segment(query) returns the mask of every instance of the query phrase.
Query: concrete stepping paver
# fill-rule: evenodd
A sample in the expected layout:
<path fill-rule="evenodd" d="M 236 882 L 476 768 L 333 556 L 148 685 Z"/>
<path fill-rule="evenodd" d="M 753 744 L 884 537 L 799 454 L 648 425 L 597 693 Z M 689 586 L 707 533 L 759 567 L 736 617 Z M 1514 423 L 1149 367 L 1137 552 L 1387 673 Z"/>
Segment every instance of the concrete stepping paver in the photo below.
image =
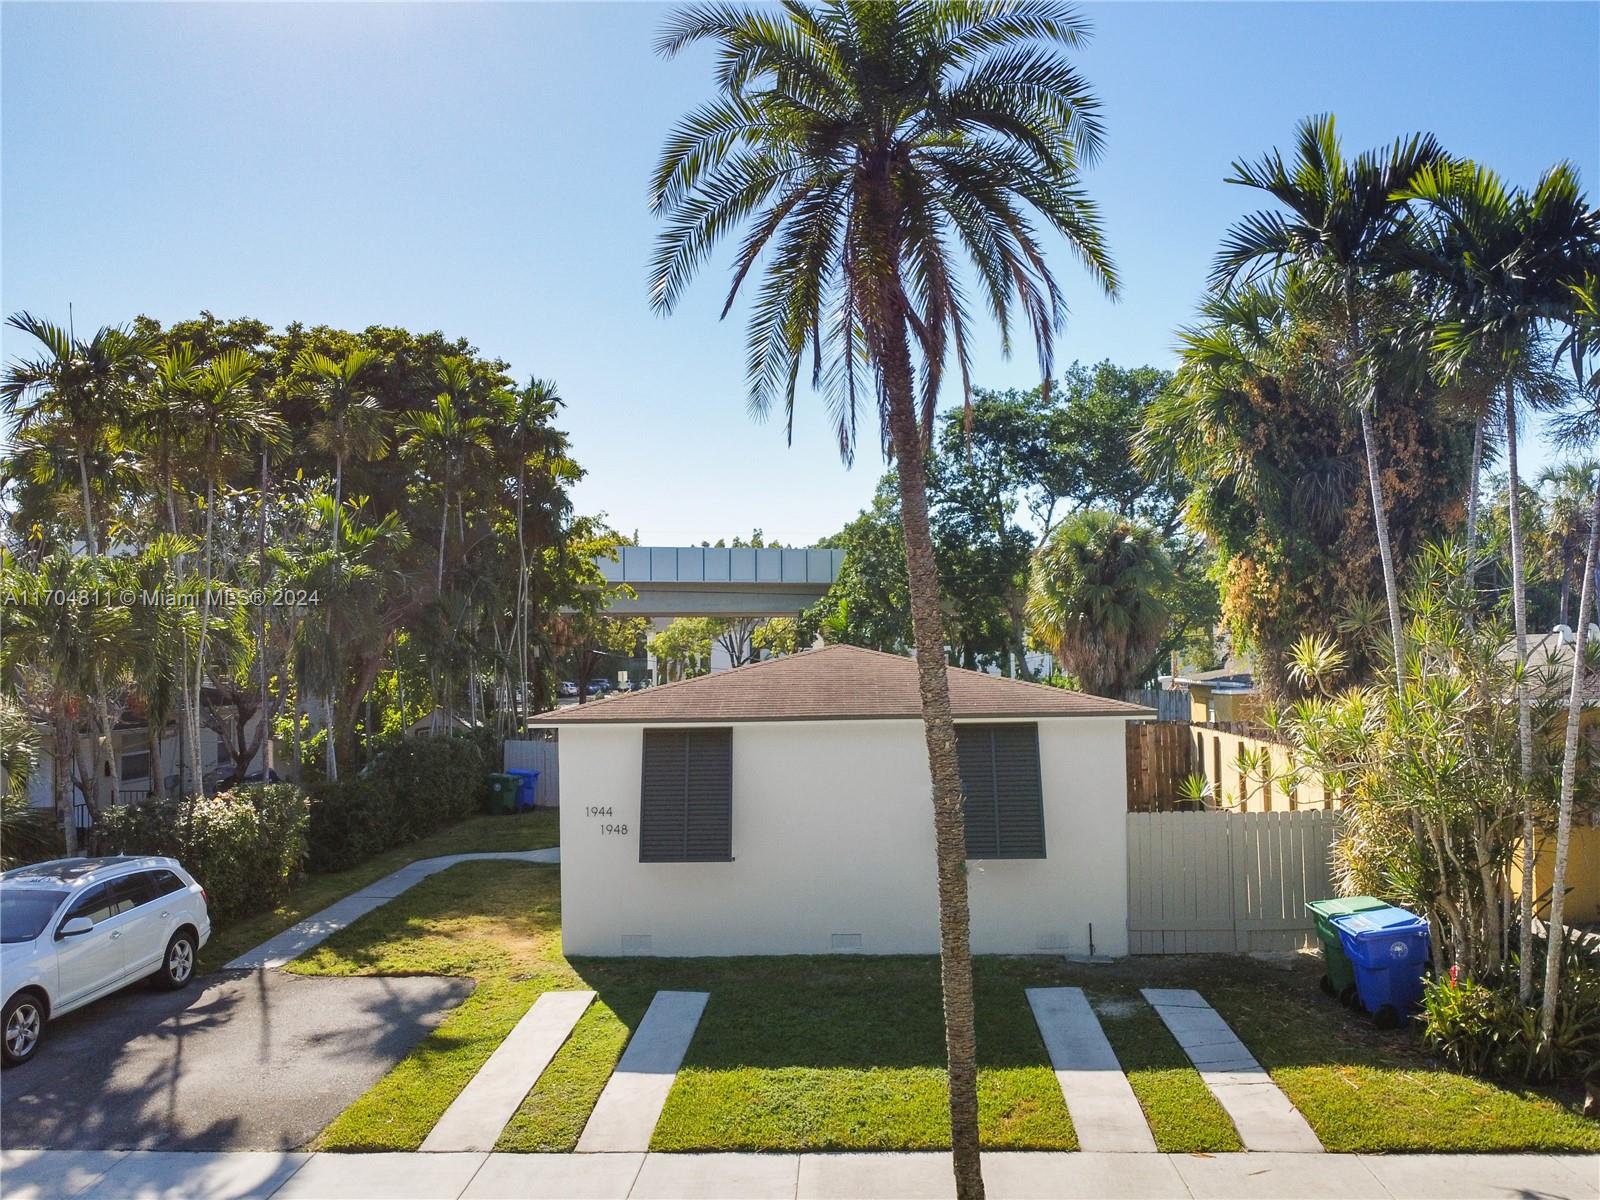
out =
<path fill-rule="evenodd" d="M 1075 987 L 1026 988 L 1026 995 L 1047 1050 L 1082 1151 L 1153 1152 L 1157 1149 L 1145 1115 L 1083 990 Z"/>
<path fill-rule="evenodd" d="M 554 991 L 542 993 L 447 1109 L 422 1144 L 423 1152 L 491 1151 L 503 1130 L 595 997 L 594 991 Z"/>
<path fill-rule="evenodd" d="M 559 848 L 552 847 L 530 851 L 470 852 L 418 860 L 317 912 L 225 964 L 223 969 L 236 970 L 278 969 L 434 873 L 464 862 L 494 860 L 517 861 L 540 864 L 559 864 Z"/>
<path fill-rule="evenodd" d="M 580 1152 L 639 1152 L 648 1150 L 650 1139 L 710 995 L 706 992 L 658 991 L 599 1097 L 575 1148 Z"/>
<path fill-rule="evenodd" d="M 1196 991 L 1185 989 L 1141 989 L 1143 994 L 1200 1072 L 1203 1081 L 1227 1113 L 1247 1151 L 1309 1153 L 1324 1151 L 1312 1128 L 1222 1018 Z"/>

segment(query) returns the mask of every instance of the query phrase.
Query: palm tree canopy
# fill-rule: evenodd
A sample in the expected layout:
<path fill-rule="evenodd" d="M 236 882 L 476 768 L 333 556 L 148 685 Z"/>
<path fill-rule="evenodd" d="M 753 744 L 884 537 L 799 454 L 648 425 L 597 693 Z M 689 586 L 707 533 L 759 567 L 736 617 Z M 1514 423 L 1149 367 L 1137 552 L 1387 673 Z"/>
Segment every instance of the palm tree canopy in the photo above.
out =
<path fill-rule="evenodd" d="M 1164 636 L 1170 615 L 1164 599 L 1173 582 L 1172 566 L 1153 529 L 1115 513 L 1091 509 L 1065 520 L 1036 555 L 1028 587 L 1027 616 L 1034 639 L 1056 652 L 1088 692 L 1116 696 L 1136 685 Z"/>
<path fill-rule="evenodd" d="M 316 448 L 343 461 L 351 459 L 371 459 L 382 453 L 387 441 L 383 427 L 384 412 L 368 383 L 382 359 L 374 349 L 362 347 L 351 350 L 339 361 L 319 351 L 301 351 L 293 362 L 290 387 L 292 394 L 309 399 L 324 416 L 310 430 L 310 441 Z"/>
<path fill-rule="evenodd" d="M 1297 125 L 1295 158 L 1287 163 L 1277 150 L 1254 163 L 1236 160 L 1226 181 L 1262 190 L 1278 201 L 1282 209 L 1258 211 L 1239 222 L 1227 233 L 1212 270 L 1212 285 L 1225 289 L 1240 278 L 1295 265 L 1323 277 L 1321 281 L 1347 294 L 1364 275 L 1398 270 L 1397 248 L 1403 239 L 1399 219 L 1406 203 L 1401 191 L 1423 169 L 1444 160 L 1444 151 L 1433 135 L 1417 134 L 1398 139 L 1385 149 L 1364 152 L 1352 159 L 1345 156 L 1331 113 L 1305 119 Z"/>
<path fill-rule="evenodd" d="M 1503 373 L 1530 359 L 1547 360 L 1541 340 L 1529 333 L 1543 323 L 1568 320 L 1574 299 L 1565 282 L 1600 264 L 1600 210 L 1589 206 L 1574 168 L 1564 162 L 1548 170 L 1532 190 L 1510 189 L 1493 170 L 1469 161 L 1440 161 L 1421 168 L 1396 194 L 1397 199 L 1420 202 L 1422 214 L 1412 225 L 1401 253 L 1440 307 L 1431 346 L 1447 369 L 1457 369 L 1476 355 L 1492 359 Z"/>
<path fill-rule="evenodd" d="M 1047 379 L 1051 372 L 1053 336 L 1066 319 L 1066 300 L 1045 261 L 1041 225 L 1061 235 L 1104 290 L 1115 295 L 1116 275 L 1102 239 L 1097 211 L 1079 184 L 1079 166 L 1096 156 L 1102 140 L 1097 100 L 1063 53 L 1086 42 L 1087 24 L 1072 6 L 1048 0 L 1001 2 L 830 0 L 815 6 L 788 0 L 779 9 L 700 3 L 670 18 L 657 44 L 666 56 L 705 40 L 719 47 L 719 97 L 688 114 L 672 131 L 652 181 L 652 210 L 667 221 L 650 269 L 650 297 L 657 311 L 669 312 L 719 239 L 748 220 L 723 310 L 727 314 L 750 273 L 762 265 L 747 332 L 748 405 L 761 418 L 780 402 L 792 436 L 795 389 L 802 364 L 809 356 L 812 386 L 824 392 L 844 460 L 854 456 L 859 391 L 881 374 L 885 347 L 910 335 L 922 361 L 921 431 L 926 442 L 946 363 L 952 358 L 969 391 L 970 272 L 1009 349 L 1014 312 L 1021 307 Z M 877 387 L 880 418 L 888 397 Z"/>

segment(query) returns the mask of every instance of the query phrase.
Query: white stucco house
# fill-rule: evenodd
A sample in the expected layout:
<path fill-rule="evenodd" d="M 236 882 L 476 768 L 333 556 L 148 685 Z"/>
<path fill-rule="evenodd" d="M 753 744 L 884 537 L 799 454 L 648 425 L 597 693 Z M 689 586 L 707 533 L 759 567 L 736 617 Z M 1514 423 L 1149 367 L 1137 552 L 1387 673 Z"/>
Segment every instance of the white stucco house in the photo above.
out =
<path fill-rule="evenodd" d="M 558 731 L 562 784 L 561 825 L 564 950 L 575 955 L 648 954 L 670 956 L 829 953 L 935 953 L 938 947 L 931 790 L 913 659 L 846 646 L 833 646 L 548 713 L 533 724 Z M 1127 954 L 1126 721 L 1152 715 L 1140 706 L 966 670 L 949 670 L 966 800 L 973 948 L 978 953 L 1088 953 Z"/>

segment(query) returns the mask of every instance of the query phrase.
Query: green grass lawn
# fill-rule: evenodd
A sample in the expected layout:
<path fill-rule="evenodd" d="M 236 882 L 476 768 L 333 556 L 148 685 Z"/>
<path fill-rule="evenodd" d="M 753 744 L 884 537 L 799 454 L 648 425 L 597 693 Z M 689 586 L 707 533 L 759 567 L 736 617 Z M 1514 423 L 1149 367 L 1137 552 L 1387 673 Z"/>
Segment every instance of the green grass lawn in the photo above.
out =
<path fill-rule="evenodd" d="M 422 839 L 385 852 L 342 872 L 308 875 L 281 905 L 217 929 L 201 954 L 201 970 L 213 970 L 320 909 L 417 859 L 453 853 L 535 849 L 557 845 L 559 838 L 558 810 L 542 809 L 510 815 L 474 816 Z"/>
<path fill-rule="evenodd" d="M 407 1058 L 322 1133 L 318 1148 L 350 1150 L 413 1149 L 540 992 L 553 988 L 591 987 L 599 996 L 504 1132 L 499 1150 L 570 1151 L 632 1029 L 659 987 L 710 991 L 711 1000 L 651 1143 L 657 1150 L 933 1149 L 948 1145 L 937 967 L 932 958 L 851 956 L 720 959 L 564 959 L 559 950 L 559 868 L 483 862 L 438 874 L 319 947 L 289 969 L 318 974 L 470 974 L 479 985 Z M 1077 1142 L 1022 990 L 1030 986 L 1085 986 L 1163 1150 L 1207 1152 L 1240 1148 L 1229 1122 L 1152 1010 L 1137 995 L 1140 986 L 1193 986 L 1213 1000 L 1305 1114 L 1330 1150 L 1600 1150 L 1600 1131 L 1576 1114 L 1576 1096 L 1518 1092 L 1451 1074 L 1428 1062 L 1408 1033 L 1383 1034 L 1322 998 L 1310 963 L 1288 970 L 1236 958 L 1138 959 L 1101 967 L 1042 957 L 981 958 L 976 965 L 982 1137 L 994 1149 L 1071 1149 Z"/>

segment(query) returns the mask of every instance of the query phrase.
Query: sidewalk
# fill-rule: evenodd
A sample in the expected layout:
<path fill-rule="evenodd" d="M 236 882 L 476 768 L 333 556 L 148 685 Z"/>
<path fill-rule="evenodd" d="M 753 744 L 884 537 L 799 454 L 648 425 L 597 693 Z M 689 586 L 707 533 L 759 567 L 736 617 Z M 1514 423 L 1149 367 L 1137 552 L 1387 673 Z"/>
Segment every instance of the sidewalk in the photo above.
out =
<path fill-rule="evenodd" d="M 598 1154 L 414 1153 L 362 1154 L 125 1152 L 8 1150 L 0 1154 L 0 1190 L 8 1200 L 337 1200 L 716 1200 L 937 1200 L 954 1195 L 947 1154 Z M 1203 1155 L 1132 1153 L 994 1153 L 984 1155 L 985 1180 L 991 1200 L 1580 1200 L 1600 1200 L 1600 1156 L 1530 1155 L 1377 1155 L 1254 1153 Z"/>

